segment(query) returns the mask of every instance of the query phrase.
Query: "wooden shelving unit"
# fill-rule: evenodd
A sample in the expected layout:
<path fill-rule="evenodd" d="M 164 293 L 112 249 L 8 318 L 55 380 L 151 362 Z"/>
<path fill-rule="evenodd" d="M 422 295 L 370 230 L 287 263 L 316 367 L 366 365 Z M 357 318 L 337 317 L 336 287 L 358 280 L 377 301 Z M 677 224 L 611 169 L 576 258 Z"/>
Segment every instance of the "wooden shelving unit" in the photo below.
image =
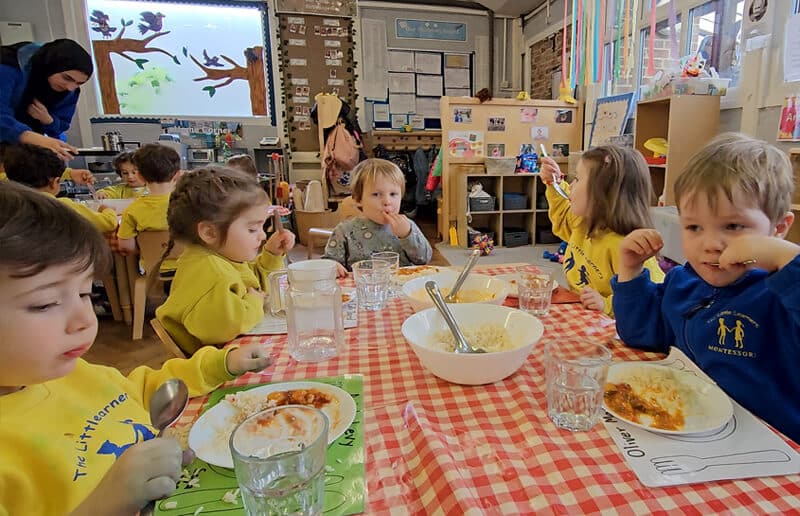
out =
<path fill-rule="evenodd" d="M 657 204 L 659 196 L 664 195 L 664 204 L 668 206 L 675 204 L 673 186 L 689 159 L 719 132 L 720 96 L 694 95 L 677 95 L 663 98 L 638 102 L 636 110 L 634 141 L 635 148 L 647 156 L 652 152 L 644 148 L 644 144 L 648 139 L 657 137 L 666 138 L 669 144 L 666 165 L 650 165 L 650 170 L 655 197 L 652 201 L 653 206 Z"/>
<path fill-rule="evenodd" d="M 791 209 L 794 214 L 795 220 L 787 235 L 787 240 L 800 244 L 800 147 L 790 149 L 789 155 L 792 165 L 795 184 L 795 189 L 793 195 Z"/>

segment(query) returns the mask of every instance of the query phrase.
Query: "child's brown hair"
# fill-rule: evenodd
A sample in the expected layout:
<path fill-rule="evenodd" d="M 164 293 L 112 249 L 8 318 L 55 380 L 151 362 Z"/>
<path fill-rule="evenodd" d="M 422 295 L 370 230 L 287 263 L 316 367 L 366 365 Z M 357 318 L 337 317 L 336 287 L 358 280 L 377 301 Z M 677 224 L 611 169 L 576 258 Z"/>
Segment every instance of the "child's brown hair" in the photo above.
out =
<path fill-rule="evenodd" d="M 25 186 L 11 182 L 1 182 L 0 188 L 0 267 L 6 269 L 11 277 L 23 278 L 33 276 L 52 266 L 74 264 L 78 273 L 94 267 L 95 278 L 102 276 L 110 267 L 110 249 L 104 238 L 87 219 L 55 199 Z"/>
<path fill-rule="evenodd" d="M 171 181 L 180 169 L 181 162 L 179 154 L 173 149 L 164 145 L 156 144 L 146 144 L 134 152 L 132 160 L 144 180 L 148 182 L 159 183 L 165 183 Z"/>
<path fill-rule="evenodd" d="M 117 174 L 121 176 L 121 166 L 126 163 L 129 163 L 135 165 L 133 159 L 134 151 L 125 151 L 127 152 L 122 152 L 116 156 L 114 158 L 112 162 L 114 168 Z"/>
<path fill-rule="evenodd" d="M 724 194 L 730 202 L 734 204 L 734 194 L 740 194 L 743 199 L 751 199 L 774 225 L 790 210 L 792 195 L 795 185 L 790 161 L 786 155 L 776 147 L 761 140 L 739 133 L 725 133 L 716 137 L 691 158 L 674 184 L 675 201 L 679 209 L 683 199 L 689 198 L 689 202 L 696 202 L 696 194 L 704 194 L 712 210 L 716 210 L 719 195 Z"/>
<path fill-rule="evenodd" d="M 65 163 L 52 150 L 42 147 L 25 143 L 7 146 L 3 156 L 5 171 L 10 180 L 38 189 L 48 186 L 53 179 L 61 177 L 65 170 Z"/>
<path fill-rule="evenodd" d="M 401 187 L 401 197 L 405 191 L 405 177 L 399 167 L 390 161 L 377 158 L 370 158 L 359 163 L 352 171 L 352 179 L 351 183 L 353 199 L 357 202 L 361 202 L 365 185 L 368 183 L 373 183 L 377 177 L 384 177 Z"/>
<path fill-rule="evenodd" d="M 231 156 L 226 162 L 226 166 L 246 173 L 257 179 L 258 179 L 258 172 L 253 158 L 247 154 L 240 154 L 242 155 Z"/>
<path fill-rule="evenodd" d="M 583 153 L 581 159 L 588 170 L 586 190 L 589 197 L 588 212 L 584 217 L 587 234 L 591 236 L 601 231 L 608 230 L 624 236 L 636 229 L 653 227 L 650 212 L 650 200 L 652 196 L 652 187 L 649 169 L 641 153 L 635 150 L 613 145 L 594 147 Z"/>

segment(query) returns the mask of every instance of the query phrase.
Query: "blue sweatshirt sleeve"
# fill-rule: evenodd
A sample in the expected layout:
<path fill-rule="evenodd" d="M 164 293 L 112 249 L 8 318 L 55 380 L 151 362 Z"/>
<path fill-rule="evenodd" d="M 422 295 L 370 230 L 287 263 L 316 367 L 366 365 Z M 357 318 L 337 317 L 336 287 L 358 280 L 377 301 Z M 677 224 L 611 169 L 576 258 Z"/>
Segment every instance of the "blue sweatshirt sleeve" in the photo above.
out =
<path fill-rule="evenodd" d="M 769 290 L 775 293 L 780 302 L 791 318 L 790 326 L 795 329 L 789 331 L 790 334 L 797 334 L 800 329 L 800 256 L 797 256 L 783 268 L 772 274 L 766 280 L 766 285 Z"/>
<path fill-rule="evenodd" d="M 660 284 L 651 281 L 648 269 L 644 269 L 638 277 L 626 282 L 619 282 L 616 274 L 612 279 L 611 284 L 613 292 L 613 308 L 616 319 L 617 332 L 626 345 L 644 350 L 666 352 L 675 341 L 675 336 L 663 315 L 662 308 L 664 293 L 669 281 L 669 274 L 664 283 Z"/>
<path fill-rule="evenodd" d="M 31 130 L 30 127 L 16 120 L 15 116 L 16 102 L 18 95 L 17 91 L 20 87 L 23 76 L 21 71 L 12 67 L 4 65 L 0 65 L 0 142 L 18 143 L 21 133 Z"/>

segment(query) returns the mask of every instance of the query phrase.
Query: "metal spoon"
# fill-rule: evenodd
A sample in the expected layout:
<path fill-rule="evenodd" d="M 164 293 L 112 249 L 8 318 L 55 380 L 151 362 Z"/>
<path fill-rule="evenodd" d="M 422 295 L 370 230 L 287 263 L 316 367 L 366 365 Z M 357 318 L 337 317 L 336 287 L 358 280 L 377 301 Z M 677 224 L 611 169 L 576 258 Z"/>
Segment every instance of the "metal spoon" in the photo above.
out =
<path fill-rule="evenodd" d="M 167 381 L 161 385 L 151 397 L 150 402 L 150 417 L 152 426 L 158 431 L 157 437 L 161 437 L 164 430 L 177 420 L 184 410 L 188 402 L 189 394 L 186 384 L 180 379 L 175 378 Z M 140 512 L 140 516 L 145 516 L 154 514 L 155 502 L 154 500 L 148 503 Z"/>
<path fill-rule="evenodd" d="M 755 259 L 749 259 L 741 262 L 737 265 L 751 265 L 756 263 L 758 261 Z M 715 267 L 719 268 L 720 264 L 717 262 L 713 263 L 709 263 L 709 265 Z"/>
<path fill-rule="evenodd" d="M 282 221 L 282 217 L 277 209 L 273 213 L 273 224 L 275 232 L 276 233 L 283 231 L 284 227 Z M 286 252 L 286 256 L 287 264 L 291 264 L 292 262 L 288 252 Z"/>
<path fill-rule="evenodd" d="M 445 302 L 437 285 L 434 281 L 428 281 L 425 286 L 428 294 L 444 319 L 455 339 L 455 353 L 487 353 L 484 349 L 471 346 L 467 341 L 457 324 L 454 317 Z"/>
<path fill-rule="evenodd" d="M 551 184 L 558 194 L 564 198 L 568 200 L 570 199 L 568 194 L 562 189 L 560 185 L 560 181 L 554 180 Z M 548 155 L 544 144 L 540 143 L 540 149 L 543 157 L 548 157 Z"/>
<path fill-rule="evenodd" d="M 446 302 L 451 303 L 456 302 L 456 296 L 467 277 L 470 271 L 476 263 L 480 255 L 480 249 L 474 249 L 471 254 L 448 294 L 445 298 Z"/>

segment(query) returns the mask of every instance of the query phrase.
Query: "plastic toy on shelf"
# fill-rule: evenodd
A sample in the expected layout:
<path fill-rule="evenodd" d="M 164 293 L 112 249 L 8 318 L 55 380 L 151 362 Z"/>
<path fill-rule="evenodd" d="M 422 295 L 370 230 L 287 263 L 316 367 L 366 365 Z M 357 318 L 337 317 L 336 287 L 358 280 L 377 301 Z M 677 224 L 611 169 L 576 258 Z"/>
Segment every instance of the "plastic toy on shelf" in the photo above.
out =
<path fill-rule="evenodd" d="M 652 156 L 645 156 L 646 162 L 651 165 L 662 165 L 666 163 L 668 148 L 668 143 L 666 139 L 662 138 L 650 138 L 643 144 L 646 149 L 654 153 Z"/>

